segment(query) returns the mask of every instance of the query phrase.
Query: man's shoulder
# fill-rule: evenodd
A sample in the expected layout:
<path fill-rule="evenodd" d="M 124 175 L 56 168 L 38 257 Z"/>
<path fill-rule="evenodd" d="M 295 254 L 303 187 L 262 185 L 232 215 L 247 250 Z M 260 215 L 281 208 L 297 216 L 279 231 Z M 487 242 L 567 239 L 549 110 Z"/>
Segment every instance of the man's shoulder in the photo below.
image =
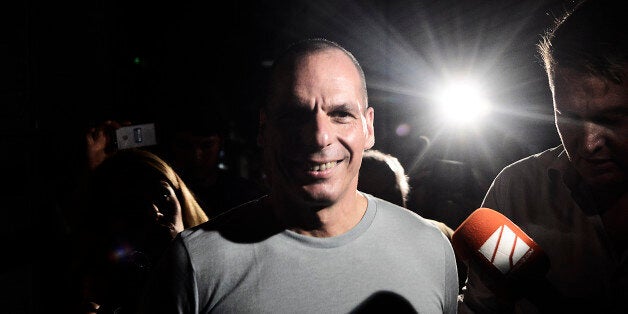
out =
<path fill-rule="evenodd" d="M 433 223 L 434 221 L 429 220 L 408 209 L 369 194 L 370 199 L 377 207 L 379 219 L 387 219 L 386 224 L 391 227 L 394 226 L 400 232 L 412 230 L 418 232 L 426 232 L 431 233 L 435 230 L 440 231 L 440 227 Z"/>
<path fill-rule="evenodd" d="M 272 214 L 270 214 L 264 204 L 264 197 L 262 197 L 248 202 L 224 212 L 202 224 L 185 230 L 180 233 L 180 236 L 186 245 L 205 245 L 205 241 L 214 244 L 218 244 L 225 239 L 227 243 L 251 243 L 260 241 L 277 233 L 276 223 Z"/>
<path fill-rule="evenodd" d="M 387 200 L 381 198 L 367 193 L 364 193 L 367 198 L 369 202 L 376 206 L 378 212 L 382 211 L 388 214 L 406 216 L 406 215 L 415 216 L 419 216 L 413 212 L 406 208 L 400 206 Z"/>
<path fill-rule="evenodd" d="M 495 209 L 509 214 L 512 219 L 513 211 L 522 206 L 526 206 L 533 202 L 536 204 L 546 202 L 548 197 L 555 188 L 556 179 L 568 162 L 564 150 L 562 146 L 557 146 L 533 155 L 528 156 L 507 166 L 496 176 L 483 201 L 481 206 Z"/>
<path fill-rule="evenodd" d="M 499 176 L 500 177 L 508 175 L 514 175 L 525 174 L 529 175 L 536 172 L 545 172 L 556 164 L 560 162 L 561 155 L 565 152 L 561 145 L 528 156 L 518 160 L 504 167 Z"/>

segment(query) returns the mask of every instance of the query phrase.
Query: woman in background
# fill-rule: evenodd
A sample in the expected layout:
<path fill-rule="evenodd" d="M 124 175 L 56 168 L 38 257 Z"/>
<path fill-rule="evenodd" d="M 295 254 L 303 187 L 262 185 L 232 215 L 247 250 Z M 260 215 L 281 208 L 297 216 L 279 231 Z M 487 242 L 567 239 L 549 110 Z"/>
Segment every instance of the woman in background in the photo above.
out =
<path fill-rule="evenodd" d="M 209 219 L 206 215 L 187 186 L 173 168 L 156 155 L 148 151 L 139 149 L 124 149 L 109 155 L 93 169 L 87 182 L 84 205 L 81 211 L 80 241 L 78 277 L 82 302 L 88 308 L 83 308 L 82 313 L 133 313 L 147 273 L 158 259 L 164 249 L 177 234 L 185 228 L 195 226 Z"/>

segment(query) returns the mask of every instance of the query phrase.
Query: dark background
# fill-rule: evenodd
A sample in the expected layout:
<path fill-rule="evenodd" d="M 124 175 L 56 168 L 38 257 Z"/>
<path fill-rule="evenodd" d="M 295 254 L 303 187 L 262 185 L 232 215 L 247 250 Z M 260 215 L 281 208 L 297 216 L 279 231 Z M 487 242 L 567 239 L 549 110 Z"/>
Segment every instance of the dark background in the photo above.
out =
<path fill-rule="evenodd" d="M 0 8 L 0 24 L 4 35 L 0 39 L 0 124 L 3 172 L 7 179 L 2 189 L 2 234 L 4 242 L 2 285 L 8 291 L 0 293 L 0 313 L 36 313 L 55 310 L 58 288 L 63 286 L 66 226 L 63 210 L 75 186 L 83 156 L 83 131 L 106 119 L 126 119 L 136 122 L 154 122 L 171 113 L 196 105 L 211 108 L 226 118 L 232 131 L 226 162 L 243 177 L 256 173 L 257 151 L 255 144 L 260 87 L 271 59 L 286 45 L 304 37 L 324 37 L 338 42 L 354 53 L 365 69 L 371 105 L 375 108 L 376 148 L 399 157 L 411 177 L 417 179 L 416 188 L 432 187 L 418 211 L 435 219 L 450 219 L 454 229 L 462 216 L 479 206 L 482 195 L 495 174 L 506 164 L 559 143 L 552 121 L 551 96 L 533 46 L 564 2 L 535 0 L 351 1 L 344 0 L 155 2 L 151 1 L 28 1 L 3 2 Z M 492 116 L 475 124 L 476 129 L 449 130 L 437 122 L 430 99 L 431 92 L 446 78 L 464 72 L 480 78 L 495 108 Z M 473 185 L 462 204 L 453 195 Z M 407 126 L 407 134 L 398 136 L 395 130 L 402 124 Z M 431 146 L 426 150 L 420 137 L 430 138 Z M 451 207 L 461 211 L 453 216 L 443 212 Z"/>

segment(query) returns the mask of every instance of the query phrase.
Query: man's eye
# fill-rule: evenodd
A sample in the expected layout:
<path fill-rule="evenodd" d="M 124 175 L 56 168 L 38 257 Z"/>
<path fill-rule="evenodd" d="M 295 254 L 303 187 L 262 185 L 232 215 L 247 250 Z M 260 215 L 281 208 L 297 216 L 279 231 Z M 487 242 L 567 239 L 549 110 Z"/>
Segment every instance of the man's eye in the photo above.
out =
<path fill-rule="evenodd" d="M 347 117 L 352 115 L 348 112 L 344 111 L 336 111 L 332 113 L 332 116 L 341 117 Z"/>
<path fill-rule="evenodd" d="M 193 149 L 194 145 L 194 144 L 191 143 L 186 141 L 177 141 L 175 145 L 176 147 L 180 149 L 187 150 Z"/>
<path fill-rule="evenodd" d="M 582 124 L 581 119 L 574 115 L 567 114 L 563 113 L 557 111 L 556 113 L 557 121 L 558 122 L 562 124 L 569 125 L 573 125 Z"/>
<path fill-rule="evenodd" d="M 204 150 L 207 150 L 213 148 L 216 143 L 216 141 L 204 141 L 200 143 L 199 147 Z"/>
<path fill-rule="evenodd" d="M 289 124 L 302 123 L 306 121 L 307 119 L 307 114 L 298 112 L 288 112 L 278 115 L 276 121 L 280 124 Z"/>
<path fill-rule="evenodd" d="M 343 122 L 354 118 L 354 116 L 351 112 L 342 110 L 337 110 L 339 111 L 334 111 L 330 113 L 330 116 L 336 120 Z"/>
<path fill-rule="evenodd" d="M 597 123 L 603 125 L 612 126 L 623 125 L 626 120 L 628 116 L 620 114 L 614 114 L 616 115 L 611 115 L 600 117 L 594 121 Z"/>
<path fill-rule="evenodd" d="M 580 124 L 581 123 L 579 119 L 577 119 L 570 117 L 559 117 L 558 119 L 560 123 L 572 125 Z"/>

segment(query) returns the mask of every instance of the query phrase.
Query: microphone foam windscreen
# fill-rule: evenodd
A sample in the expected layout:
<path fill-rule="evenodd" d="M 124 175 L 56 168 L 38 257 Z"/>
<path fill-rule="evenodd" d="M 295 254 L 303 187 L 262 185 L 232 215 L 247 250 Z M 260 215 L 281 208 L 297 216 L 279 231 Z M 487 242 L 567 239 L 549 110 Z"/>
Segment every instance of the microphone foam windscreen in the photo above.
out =
<path fill-rule="evenodd" d="M 471 258 L 479 261 L 490 268 L 497 269 L 503 276 L 519 276 L 522 272 L 545 273 L 549 266 L 547 256 L 540 246 L 536 243 L 506 216 L 494 210 L 487 208 L 478 208 L 457 228 L 452 236 L 452 246 L 460 258 L 465 261 Z"/>

